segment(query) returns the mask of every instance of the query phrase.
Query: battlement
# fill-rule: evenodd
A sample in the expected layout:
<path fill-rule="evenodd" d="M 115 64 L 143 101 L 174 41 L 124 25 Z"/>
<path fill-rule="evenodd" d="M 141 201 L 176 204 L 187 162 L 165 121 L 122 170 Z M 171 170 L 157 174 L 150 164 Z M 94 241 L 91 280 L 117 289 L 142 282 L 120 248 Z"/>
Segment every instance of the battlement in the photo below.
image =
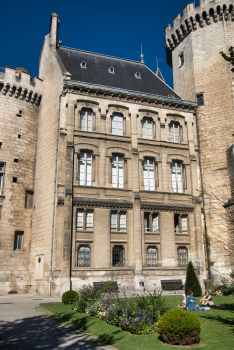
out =
<path fill-rule="evenodd" d="M 27 102 L 34 103 L 39 106 L 42 95 L 41 93 L 42 89 L 42 80 L 36 77 L 35 77 L 34 81 L 31 80 L 31 76 L 29 72 L 24 68 L 17 68 L 15 69 L 10 67 L 6 67 L 4 71 L 0 72 L 0 93 L 7 95 L 7 94 L 11 97 L 18 98 Z"/>
<path fill-rule="evenodd" d="M 169 24 L 165 29 L 165 34 L 166 48 L 167 52 L 172 50 L 188 35 L 193 31 L 203 27 L 208 26 L 219 21 L 234 21 L 234 7 L 233 0 L 200 0 L 200 6 L 194 8 L 194 3 L 192 2 L 188 3 L 183 9 L 183 17 L 181 17 L 179 13 L 173 20 L 173 28 Z"/>

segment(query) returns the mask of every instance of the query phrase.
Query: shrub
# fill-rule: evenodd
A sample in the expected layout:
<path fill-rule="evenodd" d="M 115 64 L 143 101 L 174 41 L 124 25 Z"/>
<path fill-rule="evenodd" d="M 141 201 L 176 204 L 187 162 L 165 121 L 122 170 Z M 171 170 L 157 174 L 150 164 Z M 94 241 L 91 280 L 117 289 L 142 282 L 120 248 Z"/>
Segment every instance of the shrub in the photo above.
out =
<path fill-rule="evenodd" d="M 62 302 L 65 304 L 72 304 L 76 301 L 77 301 L 79 296 L 77 292 L 72 290 L 70 290 L 63 293 L 62 298 Z"/>
<path fill-rule="evenodd" d="M 158 323 L 157 328 L 158 333 L 162 336 L 164 342 L 173 345 L 190 345 L 194 344 L 199 343 L 200 337 L 201 327 L 201 323 L 199 319 L 196 315 L 191 312 L 179 309 L 171 310 L 166 313 L 160 318 Z"/>
<path fill-rule="evenodd" d="M 202 293 L 202 290 L 198 279 L 194 270 L 192 262 L 190 261 L 188 264 L 187 268 L 186 281 L 185 286 L 185 290 L 192 290 L 195 297 L 200 297 Z"/>
<path fill-rule="evenodd" d="M 93 303 L 100 298 L 102 292 L 99 290 L 98 290 L 90 285 L 84 285 L 79 291 L 79 297 L 78 301 L 73 304 L 73 309 L 79 312 L 84 313 L 86 308 L 87 304 Z"/>

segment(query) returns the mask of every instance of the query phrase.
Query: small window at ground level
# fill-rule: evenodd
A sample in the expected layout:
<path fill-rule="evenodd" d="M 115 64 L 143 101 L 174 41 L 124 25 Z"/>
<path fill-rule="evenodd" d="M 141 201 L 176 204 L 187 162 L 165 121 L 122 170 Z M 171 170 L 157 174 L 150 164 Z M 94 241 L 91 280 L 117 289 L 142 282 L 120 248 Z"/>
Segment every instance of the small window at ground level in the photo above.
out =
<path fill-rule="evenodd" d="M 23 238 L 24 232 L 22 231 L 15 231 L 14 247 L 14 250 L 22 250 L 23 248 Z"/>

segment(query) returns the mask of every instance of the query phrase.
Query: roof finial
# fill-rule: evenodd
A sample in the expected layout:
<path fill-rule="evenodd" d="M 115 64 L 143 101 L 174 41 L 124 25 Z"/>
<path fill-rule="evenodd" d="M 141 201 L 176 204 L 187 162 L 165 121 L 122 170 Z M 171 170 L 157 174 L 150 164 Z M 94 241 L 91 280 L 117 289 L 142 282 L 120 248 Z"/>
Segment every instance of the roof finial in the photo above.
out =
<path fill-rule="evenodd" d="M 142 52 L 142 42 L 141 45 L 141 53 L 140 57 L 141 59 L 141 63 L 144 63 L 144 56 Z"/>
<path fill-rule="evenodd" d="M 160 70 L 158 66 L 158 60 L 156 55 L 157 70 L 156 68 L 156 76 L 158 76 L 161 80 L 165 82 L 165 81 Z"/>
<path fill-rule="evenodd" d="M 157 69 L 158 71 L 158 60 L 156 55 L 156 57 Z"/>

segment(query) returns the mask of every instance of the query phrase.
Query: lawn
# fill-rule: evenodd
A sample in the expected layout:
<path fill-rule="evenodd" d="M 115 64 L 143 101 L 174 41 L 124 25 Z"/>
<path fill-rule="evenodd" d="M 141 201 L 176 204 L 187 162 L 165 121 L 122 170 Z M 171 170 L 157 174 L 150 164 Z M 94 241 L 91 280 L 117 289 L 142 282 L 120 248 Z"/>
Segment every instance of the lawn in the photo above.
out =
<path fill-rule="evenodd" d="M 118 327 L 113 326 L 95 317 L 88 316 L 71 310 L 71 305 L 65 305 L 62 303 L 46 303 L 40 305 L 45 309 L 54 315 L 58 320 L 69 321 L 79 329 L 85 332 L 95 336 L 101 341 L 122 350 L 136 350 L 140 349 L 144 350 L 157 349 L 159 350 L 172 348 L 174 347 L 165 345 L 159 338 L 157 334 L 145 335 L 134 335 L 124 331 L 119 330 Z M 225 297 L 213 297 L 214 301 L 218 308 L 206 312 L 200 311 L 194 313 L 200 318 L 202 325 L 201 340 L 201 344 L 205 344 L 201 348 L 205 350 L 229 350 L 234 348 L 234 296 L 229 296 Z M 176 307 L 181 301 L 181 296 L 165 296 L 166 301 L 172 308 Z M 183 349 L 191 349 L 188 347 L 184 346 Z"/>

